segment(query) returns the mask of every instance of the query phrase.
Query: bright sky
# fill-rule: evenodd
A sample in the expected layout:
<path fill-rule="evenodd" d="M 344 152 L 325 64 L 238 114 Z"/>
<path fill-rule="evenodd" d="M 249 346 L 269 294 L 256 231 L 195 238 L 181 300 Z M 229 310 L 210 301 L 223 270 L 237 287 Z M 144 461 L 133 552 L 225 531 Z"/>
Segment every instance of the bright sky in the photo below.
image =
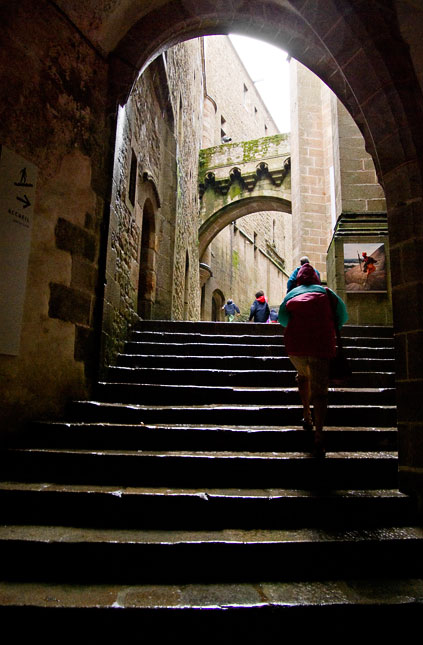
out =
<path fill-rule="evenodd" d="M 276 47 L 261 41 L 247 37 L 230 34 L 230 39 L 267 107 L 276 123 L 282 133 L 290 132 L 289 72 L 289 64 L 287 60 L 287 53 Z"/>

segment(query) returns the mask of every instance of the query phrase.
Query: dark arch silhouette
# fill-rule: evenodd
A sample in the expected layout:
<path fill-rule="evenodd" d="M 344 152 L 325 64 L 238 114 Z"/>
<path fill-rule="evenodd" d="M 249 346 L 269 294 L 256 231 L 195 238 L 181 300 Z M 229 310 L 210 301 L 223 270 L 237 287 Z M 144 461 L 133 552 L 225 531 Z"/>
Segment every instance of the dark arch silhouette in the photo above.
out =
<path fill-rule="evenodd" d="M 223 292 L 219 289 L 214 289 L 212 296 L 212 320 L 218 322 L 224 320 L 224 315 L 222 311 L 222 307 L 225 302 L 225 298 Z"/>
<path fill-rule="evenodd" d="M 237 32 L 264 40 L 284 49 L 318 75 L 334 92 L 350 112 L 363 134 L 368 151 L 373 157 L 378 174 L 384 173 L 413 158 L 421 166 L 412 142 L 407 143 L 398 136 L 394 114 L 402 113 L 402 127 L 423 121 L 423 102 L 415 89 L 418 84 L 406 44 L 402 40 L 394 14 L 389 8 L 369 12 L 364 3 L 353 0 L 347 4 L 324 3 L 324 12 L 318 3 L 294 4 L 262 1 L 242 2 L 235 9 L 231 3 L 211 3 L 207 0 L 171 0 L 141 16 L 118 10 L 113 16 L 113 24 L 109 25 L 108 42 L 112 45 L 110 77 L 112 100 L 125 103 L 135 78 L 157 55 L 181 41 L 200 36 Z M 380 119 L 381 113 L 393 116 L 385 120 Z M 115 34 L 125 33 L 118 43 Z"/>
<path fill-rule="evenodd" d="M 393 289 L 393 308 L 397 331 L 403 335 L 403 342 L 396 344 L 400 367 L 407 364 L 407 337 L 422 323 L 416 312 L 421 310 L 423 296 L 416 281 L 418 261 L 414 238 L 421 236 L 423 181 L 423 140 L 420 132 L 423 119 L 423 97 L 410 54 L 408 44 L 403 40 L 394 5 L 390 3 L 369 3 L 358 0 L 305 2 L 269 0 L 214 3 L 209 0 L 170 0 L 148 12 L 144 5 L 118 6 L 107 24 L 102 25 L 102 46 L 109 55 L 110 109 L 114 110 L 118 102 L 125 103 L 136 76 L 159 54 L 178 42 L 199 36 L 238 33 L 259 38 L 282 48 L 312 71 L 331 88 L 350 113 L 363 135 L 367 152 L 372 155 L 379 181 L 384 189 L 387 203 Z M 398 389 L 398 424 L 404 435 L 403 463 L 411 467 L 412 459 L 405 454 L 416 442 L 409 428 L 410 420 L 419 421 L 419 411 L 410 412 L 409 400 L 421 385 L 407 373 Z M 405 274 L 398 260 L 406 243 L 415 254 L 416 260 L 412 272 Z M 413 477 L 411 470 L 403 475 L 406 489 Z M 422 376 L 420 367 L 414 376 Z"/>

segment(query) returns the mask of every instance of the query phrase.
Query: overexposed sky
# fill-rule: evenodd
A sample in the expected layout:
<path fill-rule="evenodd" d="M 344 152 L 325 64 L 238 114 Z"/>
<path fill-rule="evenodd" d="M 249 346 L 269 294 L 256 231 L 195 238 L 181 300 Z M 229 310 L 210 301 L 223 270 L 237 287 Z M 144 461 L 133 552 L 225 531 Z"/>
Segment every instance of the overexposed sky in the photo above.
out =
<path fill-rule="evenodd" d="M 289 76 L 289 64 L 287 60 L 287 53 L 276 47 L 248 37 L 230 34 L 230 39 L 267 107 L 278 127 L 282 133 L 290 132 Z"/>

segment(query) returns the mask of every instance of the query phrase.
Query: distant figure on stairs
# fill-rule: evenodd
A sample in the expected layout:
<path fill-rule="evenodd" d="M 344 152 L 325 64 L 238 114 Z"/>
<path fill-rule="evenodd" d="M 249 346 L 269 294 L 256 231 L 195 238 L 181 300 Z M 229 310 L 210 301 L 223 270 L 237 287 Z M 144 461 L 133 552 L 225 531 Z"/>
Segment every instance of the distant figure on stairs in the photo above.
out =
<path fill-rule="evenodd" d="M 225 312 L 225 316 L 228 318 L 228 322 L 232 322 L 235 318 L 235 316 L 239 316 L 240 314 L 240 310 L 238 306 L 234 303 L 232 299 L 228 299 L 227 302 L 222 308 Z"/>
<path fill-rule="evenodd" d="M 249 322 L 264 323 L 268 321 L 270 313 L 270 309 L 266 299 L 263 291 L 261 290 L 255 294 L 256 299 L 252 305 L 250 311 Z"/>
<path fill-rule="evenodd" d="M 278 313 L 276 309 L 272 308 L 270 311 L 270 314 L 269 319 L 270 323 L 278 323 Z"/>
<path fill-rule="evenodd" d="M 297 286 L 297 279 L 298 273 L 301 267 L 305 264 L 309 264 L 311 262 L 307 256 L 300 257 L 300 266 L 295 269 L 291 274 L 288 280 L 287 285 L 287 293 Z M 320 284 L 320 274 L 315 268 L 314 270 L 318 278 L 318 284 Z"/>
<path fill-rule="evenodd" d="M 320 280 L 311 264 L 305 263 L 299 270 L 296 280 L 298 286 L 288 292 L 279 309 L 279 322 L 285 328 L 285 344 L 287 353 L 297 372 L 297 382 L 304 410 L 302 424 L 305 430 L 312 430 L 314 425 L 309 404 L 313 404 L 315 429 L 314 438 L 314 454 L 318 457 L 324 457 L 323 427 L 326 415 L 329 378 L 329 359 L 336 354 L 336 340 L 335 323 L 339 330 L 349 318 L 344 303 L 334 292 L 320 285 Z M 330 298 L 336 299 L 335 320 L 333 316 Z"/>

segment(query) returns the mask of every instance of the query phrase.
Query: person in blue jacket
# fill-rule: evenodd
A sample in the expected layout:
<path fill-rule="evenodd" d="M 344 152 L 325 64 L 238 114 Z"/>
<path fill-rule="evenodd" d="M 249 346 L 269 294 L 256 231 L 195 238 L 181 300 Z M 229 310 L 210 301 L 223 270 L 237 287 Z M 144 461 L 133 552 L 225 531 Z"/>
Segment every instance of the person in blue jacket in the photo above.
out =
<path fill-rule="evenodd" d="M 297 267 L 291 274 L 288 280 L 287 287 L 287 293 L 297 286 L 297 281 L 296 283 L 298 273 L 301 267 L 305 264 L 309 264 L 310 262 L 309 258 L 306 256 L 304 256 L 300 258 L 300 266 Z M 314 270 L 319 280 L 318 282 L 320 285 L 320 276 L 319 272 L 315 269 Z"/>
<path fill-rule="evenodd" d="M 225 312 L 225 316 L 228 318 L 228 322 L 232 322 L 235 318 L 235 316 L 239 316 L 240 314 L 240 310 L 238 306 L 234 303 L 232 299 L 228 299 L 227 302 L 222 308 Z"/>
<path fill-rule="evenodd" d="M 249 322 L 252 322 L 252 320 L 257 323 L 266 323 L 269 318 L 270 312 L 269 306 L 267 302 L 263 291 L 261 290 L 255 294 L 256 299 L 252 305 L 250 311 Z"/>

